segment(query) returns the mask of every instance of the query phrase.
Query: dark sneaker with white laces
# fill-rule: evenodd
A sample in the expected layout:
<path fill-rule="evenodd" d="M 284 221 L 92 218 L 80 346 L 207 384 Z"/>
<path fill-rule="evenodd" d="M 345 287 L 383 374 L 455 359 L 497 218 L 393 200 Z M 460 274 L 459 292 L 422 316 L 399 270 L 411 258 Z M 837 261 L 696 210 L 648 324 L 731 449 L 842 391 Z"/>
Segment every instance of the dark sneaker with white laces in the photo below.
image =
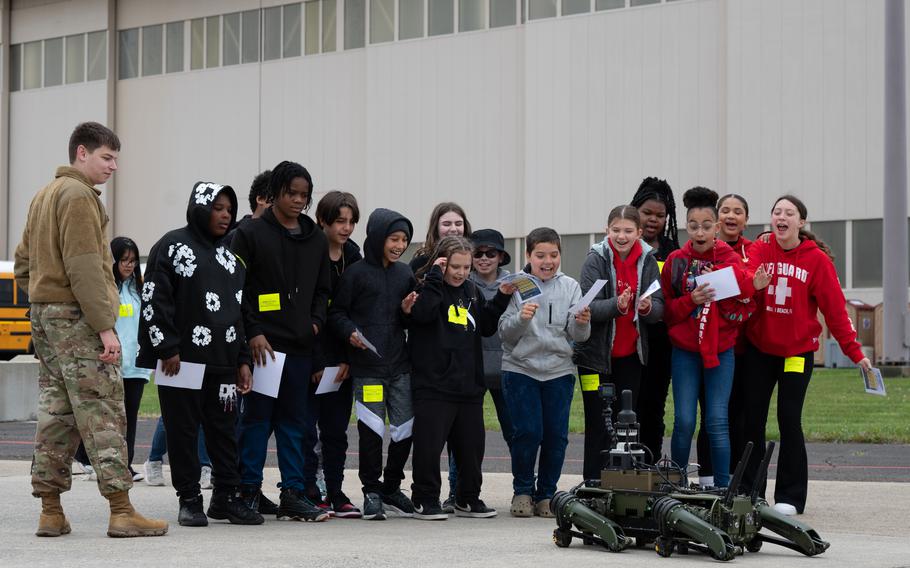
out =
<path fill-rule="evenodd" d="M 381 493 L 382 502 L 385 508 L 401 517 L 412 518 L 414 511 L 414 506 L 410 499 L 399 489 L 391 493 Z"/>
<path fill-rule="evenodd" d="M 479 499 L 474 499 L 461 504 L 456 502 L 455 507 L 455 515 L 459 517 L 478 518 L 489 518 L 497 516 L 497 512 L 494 508 L 487 507 L 483 501 Z"/>
<path fill-rule="evenodd" d="M 438 500 L 434 501 L 428 501 L 422 502 L 414 502 L 414 509 L 413 518 L 420 520 L 448 520 L 449 516 L 448 514 L 444 512 Z"/>
<path fill-rule="evenodd" d="M 455 498 L 454 494 L 450 494 L 448 498 L 443 502 L 441 507 L 444 512 L 450 514 L 454 513 L 455 507 Z"/>
<path fill-rule="evenodd" d="M 201 494 L 198 494 L 190 498 L 179 498 L 179 504 L 178 523 L 180 526 L 193 527 L 203 527 L 208 525 L 208 519 L 203 511 L 203 499 Z"/>
<path fill-rule="evenodd" d="M 280 503 L 278 509 L 277 518 L 283 520 L 290 520 L 320 522 L 329 519 L 329 514 L 317 507 L 306 498 L 302 492 L 291 488 L 281 490 L 280 499 Z"/>
<path fill-rule="evenodd" d="M 264 518 L 255 510 L 249 507 L 242 497 L 242 493 L 236 489 L 220 489 L 216 487 L 213 492 L 207 512 L 208 517 L 217 520 L 228 520 L 231 524 L 248 525 L 259 525 L 264 523 Z"/>
<path fill-rule="evenodd" d="M 338 492 L 328 498 L 335 517 L 342 518 L 361 518 L 362 516 L 360 509 L 353 505 L 349 498 L 342 492 Z"/>
<path fill-rule="evenodd" d="M 365 520 L 386 520 L 386 516 L 382 499 L 378 493 L 366 493 L 364 497 L 364 507 L 362 517 Z"/>

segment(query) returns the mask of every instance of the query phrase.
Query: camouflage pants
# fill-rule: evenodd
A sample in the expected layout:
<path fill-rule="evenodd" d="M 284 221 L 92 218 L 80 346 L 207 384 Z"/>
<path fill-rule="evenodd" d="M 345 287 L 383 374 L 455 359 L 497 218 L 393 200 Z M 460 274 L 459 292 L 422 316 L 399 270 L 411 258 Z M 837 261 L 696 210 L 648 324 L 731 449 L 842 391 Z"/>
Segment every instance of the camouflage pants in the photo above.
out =
<path fill-rule="evenodd" d="M 101 362 L 97 357 L 103 352 L 103 345 L 97 333 L 88 325 L 77 304 L 31 304 L 31 321 L 34 349 L 40 362 L 39 379 L 38 421 L 32 467 L 33 495 L 68 491 L 71 486 L 71 464 L 81 437 L 96 474 L 100 493 L 107 494 L 127 490 L 133 485 L 127 462 L 127 445 L 124 437 L 126 425 L 123 384 L 119 364 L 113 365 Z"/>

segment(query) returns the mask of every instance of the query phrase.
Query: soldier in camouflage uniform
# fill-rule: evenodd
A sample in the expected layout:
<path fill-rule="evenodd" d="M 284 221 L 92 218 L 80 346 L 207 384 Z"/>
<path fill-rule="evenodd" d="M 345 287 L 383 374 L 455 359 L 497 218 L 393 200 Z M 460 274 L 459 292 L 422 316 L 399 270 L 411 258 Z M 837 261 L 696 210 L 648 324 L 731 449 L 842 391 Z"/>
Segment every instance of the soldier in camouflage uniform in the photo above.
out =
<path fill-rule="evenodd" d="M 120 345 L 113 327 L 119 302 L 111 268 L 113 263 L 104 229 L 109 221 L 94 185 L 104 183 L 116 169 L 120 142 L 114 133 L 96 122 L 78 125 L 71 136 L 69 147 L 71 166 L 58 168 L 53 182 L 37 193 L 30 206 L 23 237 L 15 252 L 15 275 L 20 288 L 28 290 L 31 301 L 31 321 L 34 349 L 40 362 L 38 420 L 32 470 L 33 495 L 43 500 L 37 536 L 59 536 L 72 531 L 60 504 L 60 494 L 71 488 L 71 463 L 81 436 L 97 476 L 99 491 L 110 501 L 109 537 L 156 536 L 167 533 L 167 522 L 146 519 L 134 510 L 127 494 L 133 483 L 127 460 L 127 447 L 124 436 L 126 423 L 120 367 Z"/>

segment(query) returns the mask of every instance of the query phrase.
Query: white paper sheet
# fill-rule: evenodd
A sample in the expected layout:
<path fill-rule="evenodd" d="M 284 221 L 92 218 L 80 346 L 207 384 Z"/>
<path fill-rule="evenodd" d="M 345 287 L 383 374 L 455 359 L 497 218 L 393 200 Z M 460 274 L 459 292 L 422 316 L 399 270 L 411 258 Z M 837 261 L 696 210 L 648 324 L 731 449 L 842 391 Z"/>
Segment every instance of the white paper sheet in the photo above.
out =
<path fill-rule="evenodd" d="M 170 376 L 166 376 L 162 368 L 162 361 L 158 360 L 155 371 L 155 384 L 164 386 L 189 389 L 194 390 L 201 390 L 206 366 L 205 364 L 194 363 L 181 361 L 179 371 L 176 375 Z"/>
<path fill-rule="evenodd" d="M 334 367 L 328 367 L 324 368 L 322 377 L 317 386 L 316 395 L 325 394 L 338 391 L 343 382 L 336 382 L 335 380 L 341 368 L 336 366 Z"/>
<path fill-rule="evenodd" d="M 730 266 L 722 269 L 695 277 L 696 284 L 699 285 L 707 283 L 709 287 L 714 289 L 714 301 L 719 301 L 728 298 L 740 295 L 741 291 L 737 282 L 733 268 Z"/>
<path fill-rule="evenodd" d="M 376 347 L 368 340 L 360 330 L 356 330 L 358 336 L 361 341 L 366 347 L 380 358 L 382 358 L 382 356 L 378 351 Z"/>
<path fill-rule="evenodd" d="M 286 357 L 285 353 L 274 351 L 275 361 L 272 360 L 270 356 L 266 353 L 266 366 L 261 366 L 254 363 L 252 391 L 268 396 L 272 398 L 277 398 L 281 382 L 281 378 Z"/>
<path fill-rule="evenodd" d="M 871 394 L 882 396 L 886 396 L 886 392 L 885 387 L 880 369 L 873 367 L 870 372 L 860 367 L 865 387 L 865 392 Z"/>
<path fill-rule="evenodd" d="M 648 297 L 658 291 L 661 287 L 660 280 L 656 278 L 641 296 L 639 299 L 639 301 L 644 299 Z"/>
<path fill-rule="evenodd" d="M 593 284 L 586 294 L 574 305 L 570 307 L 569 312 L 574 315 L 579 313 L 592 302 L 595 297 L 608 281 L 605 279 L 598 279 Z"/>

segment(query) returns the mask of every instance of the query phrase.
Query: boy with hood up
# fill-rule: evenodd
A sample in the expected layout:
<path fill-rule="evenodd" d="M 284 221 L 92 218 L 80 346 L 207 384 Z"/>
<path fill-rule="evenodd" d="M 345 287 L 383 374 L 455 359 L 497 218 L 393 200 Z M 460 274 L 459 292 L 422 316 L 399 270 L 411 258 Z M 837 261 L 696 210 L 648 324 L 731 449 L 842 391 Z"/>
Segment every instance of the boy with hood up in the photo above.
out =
<path fill-rule="evenodd" d="M 179 373 L 181 361 L 206 364 L 201 390 L 157 385 L 171 461 L 172 480 L 180 503 L 178 521 L 181 526 L 204 526 L 208 525 L 199 484 L 198 433 L 201 422 L 212 463 L 214 489 L 207 515 L 213 519 L 228 520 L 234 524 L 263 524 L 263 518 L 242 501 L 239 490 L 240 478 L 237 462 L 237 446 L 234 433 L 237 393 L 250 390 L 251 375 L 240 306 L 245 271 L 243 265 L 223 244 L 223 238 L 236 217 L 237 199 L 232 187 L 198 181 L 190 194 L 186 226 L 166 233 L 152 248 L 147 263 L 147 278 L 143 286 L 137 367 L 156 368 L 159 359 L 165 377 Z"/>
<path fill-rule="evenodd" d="M 343 275 L 329 314 L 330 326 L 335 333 L 349 342 L 348 355 L 351 376 L 354 381 L 355 406 L 358 422 L 360 464 L 359 471 L 365 497 L 363 515 L 364 520 L 384 520 L 386 507 L 403 517 L 412 517 L 414 510 L 411 501 L 400 489 L 404 466 L 411 449 L 413 420 L 410 365 L 406 348 L 404 331 L 406 320 L 416 299 L 414 274 L 407 265 L 398 261 L 406 249 L 413 233 L 411 221 L 395 211 L 379 208 L 369 216 L 364 247 L 365 260 L 348 268 Z M 391 440 L 385 470 L 382 472 L 382 449 L 386 410 L 389 415 Z"/>

